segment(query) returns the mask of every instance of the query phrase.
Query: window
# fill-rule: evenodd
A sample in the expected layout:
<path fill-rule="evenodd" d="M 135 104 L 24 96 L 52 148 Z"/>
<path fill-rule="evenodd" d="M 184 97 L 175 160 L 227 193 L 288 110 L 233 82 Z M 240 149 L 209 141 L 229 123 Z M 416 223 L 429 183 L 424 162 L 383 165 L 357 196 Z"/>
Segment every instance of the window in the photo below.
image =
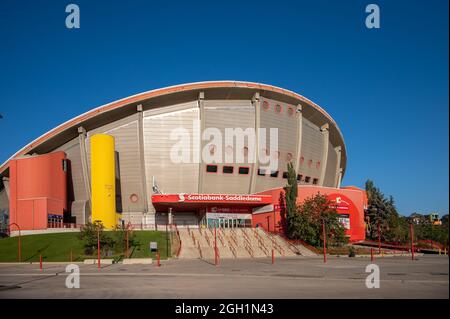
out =
<path fill-rule="evenodd" d="M 270 109 L 270 106 L 268 102 L 266 101 L 264 101 L 262 105 L 264 110 L 267 111 Z"/>
<path fill-rule="evenodd" d="M 229 146 L 226 146 L 225 150 L 226 154 L 231 155 L 232 155 L 234 150 L 232 146 L 228 145 Z"/>
<path fill-rule="evenodd" d="M 207 165 L 206 170 L 209 173 L 217 173 L 217 165 Z"/>
<path fill-rule="evenodd" d="M 305 183 L 309 183 L 311 179 L 311 177 L 307 176 L 305 178 Z"/>
<path fill-rule="evenodd" d="M 279 171 L 278 170 L 276 171 L 272 171 L 270 175 L 272 177 L 276 177 L 274 178 L 278 177 Z"/>
<path fill-rule="evenodd" d="M 321 164 L 319 160 L 316 164 L 316 169 L 320 169 L 320 166 Z"/>
<path fill-rule="evenodd" d="M 303 177 L 303 175 L 299 174 L 297 176 L 297 180 L 300 181 L 302 181 Z"/>
<path fill-rule="evenodd" d="M 223 166 L 223 173 L 226 174 L 233 174 L 234 168 L 233 166 Z"/>
<path fill-rule="evenodd" d="M 265 176 L 266 174 L 266 170 L 262 169 L 259 168 L 258 171 L 258 175 L 261 176 Z"/>
<path fill-rule="evenodd" d="M 248 175 L 249 173 L 249 168 L 247 167 L 239 167 L 239 174 Z"/>
<path fill-rule="evenodd" d="M 293 157 L 292 154 L 293 153 L 287 153 L 286 157 L 286 161 L 289 162 L 291 162 Z"/>
<path fill-rule="evenodd" d="M 209 145 L 209 151 L 210 155 L 214 155 L 216 151 L 216 146 L 214 144 L 210 144 L 212 145 Z"/>
<path fill-rule="evenodd" d="M 68 160 L 64 159 L 62 161 L 62 168 L 64 172 L 67 172 L 67 161 Z"/>
<path fill-rule="evenodd" d="M 282 106 L 279 104 L 278 103 L 275 107 L 275 112 L 277 113 L 281 113 L 282 111 Z"/>
<path fill-rule="evenodd" d="M 283 172 L 282 178 L 283 177 L 285 179 L 289 178 L 288 177 L 288 172 Z"/>
<path fill-rule="evenodd" d="M 288 114 L 291 118 L 295 113 L 295 111 L 293 107 L 289 106 L 288 109 Z"/>
<path fill-rule="evenodd" d="M 312 183 L 313 185 L 317 185 L 318 183 L 318 178 L 314 178 Z"/>
<path fill-rule="evenodd" d="M 308 159 L 308 167 L 312 167 L 313 162 L 314 161 L 310 159 L 309 161 Z"/>
<path fill-rule="evenodd" d="M 131 194 L 129 198 L 132 203 L 136 203 L 137 202 L 139 198 L 138 195 L 133 193 L 134 194 Z"/>

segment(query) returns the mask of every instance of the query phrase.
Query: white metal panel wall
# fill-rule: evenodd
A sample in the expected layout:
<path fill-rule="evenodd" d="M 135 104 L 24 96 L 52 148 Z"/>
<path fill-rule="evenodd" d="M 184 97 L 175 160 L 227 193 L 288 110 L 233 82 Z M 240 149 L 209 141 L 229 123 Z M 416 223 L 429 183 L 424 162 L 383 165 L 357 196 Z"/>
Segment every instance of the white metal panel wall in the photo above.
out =
<path fill-rule="evenodd" d="M 320 176 L 321 170 L 323 163 L 321 163 L 322 159 L 323 151 L 323 135 L 319 128 L 305 118 L 303 118 L 303 124 L 301 153 L 301 157 L 303 157 L 303 163 L 301 160 L 300 165 L 299 174 L 302 174 L 304 177 L 307 176 L 311 177 L 311 183 L 313 178 L 319 178 Z M 321 165 L 317 166 L 318 161 Z"/>
<path fill-rule="evenodd" d="M 278 161 L 278 177 L 264 176 L 256 175 L 256 191 L 260 191 L 273 188 L 286 186 L 286 179 L 282 178 L 283 172 L 287 171 L 288 154 L 291 154 L 292 162 L 295 163 L 296 152 L 298 140 L 297 131 L 297 115 L 295 111 L 296 107 L 288 104 L 279 102 L 271 99 L 263 98 L 261 99 L 260 124 L 260 128 L 266 128 L 266 138 L 267 150 L 270 146 L 270 128 L 278 128 L 278 147 L 280 154 Z M 281 106 L 281 112 L 277 112 L 276 109 L 277 105 Z M 293 114 L 288 113 L 289 108 L 294 110 Z M 268 108 L 264 107 L 265 103 L 268 103 Z"/>
<path fill-rule="evenodd" d="M 337 157 L 337 153 L 334 147 L 330 142 L 328 145 L 328 157 L 326 169 L 325 174 L 324 182 L 323 186 L 332 187 L 336 187 L 336 180 L 335 182 L 336 177 Z"/>
<path fill-rule="evenodd" d="M 88 138 L 86 139 L 88 159 L 88 164 L 90 168 L 90 137 L 95 134 L 102 133 L 113 136 L 115 140 L 115 150 L 118 154 L 120 179 L 119 177 L 122 206 L 122 212 L 144 212 L 144 202 L 141 178 L 142 174 L 140 158 L 138 125 L 137 120 L 137 115 L 133 115 L 88 132 Z"/>
<path fill-rule="evenodd" d="M 199 221 L 197 215 L 193 212 L 179 212 L 172 215 L 172 220 L 173 224 L 175 224 L 179 227 L 189 226 L 190 227 L 194 226 L 198 226 Z M 165 226 L 168 222 L 168 214 L 166 213 L 156 213 L 155 216 L 155 223 L 159 226 Z"/>
<path fill-rule="evenodd" d="M 210 128 L 216 128 L 222 133 L 222 155 L 223 163 L 218 165 L 218 173 L 206 173 L 206 163 L 203 162 L 201 174 L 203 174 L 203 193 L 225 193 L 248 194 L 250 187 L 251 168 L 248 175 L 240 175 L 238 172 L 240 166 L 245 167 L 252 167 L 249 163 L 252 159 L 243 157 L 244 163 L 236 163 L 237 154 L 244 155 L 244 149 L 238 149 L 235 138 L 232 145 L 228 145 L 225 140 L 225 129 L 230 128 L 240 128 L 245 131 L 246 129 L 250 128 L 254 131 L 255 115 L 254 108 L 250 100 L 205 100 L 204 123 L 205 129 Z M 234 170 L 232 174 L 223 174 L 223 165 L 229 166 L 233 166 Z M 233 160 L 226 161 L 225 155 L 232 150 Z M 244 140 L 244 147 L 249 147 L 249 141 L 247 137 Z M 203 146 L 209 143 L 209 141 L 203 141 Z M 230 146 L 233 148 L 226 148 Z"/>
<path fill-rule="evenodd" d="M 184 109 L 167 113 L 161 113 L 154 115 L 147 113 L 143 120 L 144 138 L 145 169 L 147 180 L 148 200 L 153 194 L 152 187 L 152 177 L 155 177 L 158 187 L 165 193 L 198 193 L 198 183 L 199 163 L 192 162 L 193 144 L 193 121 L 199 119 L 199 113 L 197 101 L 185 105 Z M 186 130 L 190 137 L 190 143 L 191 163 L 174 163 L 171 159 L 170 152 L 172 148 L 178 141 L 170 139 L 171 132 L 178 128 L 182 128 Z M 152 205 L 148 210 L 152 210 Z"/>

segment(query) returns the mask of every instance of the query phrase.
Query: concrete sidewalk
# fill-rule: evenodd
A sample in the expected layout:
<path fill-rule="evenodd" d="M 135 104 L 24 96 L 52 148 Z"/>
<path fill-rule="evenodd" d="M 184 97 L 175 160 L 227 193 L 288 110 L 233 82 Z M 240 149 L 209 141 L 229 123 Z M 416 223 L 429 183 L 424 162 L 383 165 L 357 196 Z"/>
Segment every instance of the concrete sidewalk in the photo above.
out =
<path fill-rule="evenodd" d="M 69 289 L 64 286 L 67 275 L 65 271 L 67 264 L 58 264 L 46 265 L 41 272 L 38 265 L 8 265 L 0 264 L 0 298 L 445 298 L 449 297 L 448 256 L 423 256 L 413 261 L 406 257 L 378 258 L 374 263 L 380 267 L 381 281 L 379 289 L 366 289 L 365 281 L 367 276 L 366 267 L 370 262 L 370 258 L 343 258 L 329 257 L 326 264 L 320 257 L 295 257 L 276 260 L 273 266 L 270 259 L 235 259 L 221 260 L 220 266 L 214 266 L 212 261 L 196 260 L 165 260 L 159 268 L 156 264 L 142 265 L 126 265 L 120 264 L 104 265 L 99 271 L 96 265 L 80 265 L 80 289 Z"/>

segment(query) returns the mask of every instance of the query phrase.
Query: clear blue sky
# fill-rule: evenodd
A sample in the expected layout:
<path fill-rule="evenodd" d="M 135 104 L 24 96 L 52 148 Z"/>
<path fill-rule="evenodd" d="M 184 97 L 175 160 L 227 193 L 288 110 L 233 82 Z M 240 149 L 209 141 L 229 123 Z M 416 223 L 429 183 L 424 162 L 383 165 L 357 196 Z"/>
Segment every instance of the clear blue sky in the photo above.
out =
<path fill-rule="evenodd" d="M 348 151 L 348 165 L 343 184 L 363 187 L 366 179 L 370 178 L 387 194 L 393 195 L 401 214 L 408 215 L 414 211 L 448 213 L 449 170 L 448 19 L 448 0 L 410 1 L 261 1 L 96 1 L 90 0 L 46 1 L 2 0 L 0 4 L 0 112 L 4 118 L 0 120 L 0 162 L 37 137 L 65 121 L 97 106 L 143 91 L 186 82 L 213 80 L 237 80 L 261 82 L 293 90 L 318 103 L 332 115 L 342 130 Z M 81 30 L 65 29 L 65 6 L 70 3 L 79 4 L 81 11 Z M 381 7 L 381 29 L 365 29 L 365 5 L 375 3 Z"/>

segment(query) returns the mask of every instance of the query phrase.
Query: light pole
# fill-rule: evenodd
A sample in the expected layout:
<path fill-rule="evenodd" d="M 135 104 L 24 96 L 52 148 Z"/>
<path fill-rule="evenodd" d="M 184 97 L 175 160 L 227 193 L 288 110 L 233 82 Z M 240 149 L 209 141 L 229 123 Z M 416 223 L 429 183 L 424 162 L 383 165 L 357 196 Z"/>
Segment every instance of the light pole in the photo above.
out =
<path fill-rule="evenodd" d="M 274 208 L 273 215 L 273 222 L 274 220 L 273 227 L 273 231 L 275 234 L 276 230 L 275 228 L 276 222 L 276 213 Z"/>
<path fill-rule="evenodd" d="M 172 214 L 172 208 L 169 208 L 169 211 L 167 216 L 166 229 L 166 258 L 168 258 L 169 254 L 169 244 L 168 229 L 168 225 L 170 221 L 171 220 L 169 220 Z"/>
<path fill-rule="evenodd" d="M 19 232 L 18 241 L 18 259 L 20 263 L 21 261 L 21 231 L 20 226 L 16 223 L 11 223 L 9 226 L 10 229 L 9 230 L 11 234 L 11 226 L 13 226 L 13 225 L 17 227 Z"/>

